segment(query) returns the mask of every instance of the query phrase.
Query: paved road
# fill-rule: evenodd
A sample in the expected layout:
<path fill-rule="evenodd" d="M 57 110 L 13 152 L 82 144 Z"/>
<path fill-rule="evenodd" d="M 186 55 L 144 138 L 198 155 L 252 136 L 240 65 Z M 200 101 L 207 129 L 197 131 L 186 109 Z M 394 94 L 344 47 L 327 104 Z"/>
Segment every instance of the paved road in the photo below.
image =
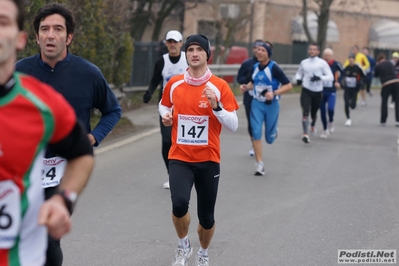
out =
<path fill-rule="evenodd" d="M 222 132 L 222 173 L 216 211 L 216 231 L 210 250 L 211 266 L 248 266 L 281 265 L 285 266 L 336 265 L 338 249 L 399 249 L 399 189 L 398 128 L 394 127 L 393 113 L 390 109 L 387 126 L 382 128 L 379 124 L 379 95 L 370 98 L 367 107 L 359 107 L 352 112 L 353 127 L 343 127 L 344 121 L 342 94 L 339 93 L 336 111 L 336 131 L 326 140 L 312 136 L 309 146 L 301 142 L 301 116 L 298 95 L 288 95 L 282 99 L 278 138 L 274 145 L 263 145 L 266 176 L 254 176 L 254 159 L 248 156 L 250 146 L 246 130 L 246 123 L 243 107 L 239 111 L 239 128 L 236 133 Z M 73 219 L 74 230 L 62 242 L 66 266 L 95 266 L 99 265 L 128 266 L 144 265 L 149 266 L 170 265 L 177 242 L 171 219 L 171 207 L 169 191 L 162 189 L 162 184 L 167 178 L 160 151 L 160 136 L 156 128 L 148 134 L 133 136 L 121 146 L 117 143 L 98 151 L 96 167 L 90 183 L 78 203 Z M 157 125 L 148 118 L 157 119 L 156 109 L 148 106 L 146 112 L 138 111 L 128 114 L 136 124 Z M 197 224 L 195 190 L 191 204 L 192 224 L 189 235 L 197 253 L 199 245 L 196 233 Z M 317 125 L 320 133 L 321 125 L 320 120 Z M 189 265 L 195 265 L 191 257 Z"/>

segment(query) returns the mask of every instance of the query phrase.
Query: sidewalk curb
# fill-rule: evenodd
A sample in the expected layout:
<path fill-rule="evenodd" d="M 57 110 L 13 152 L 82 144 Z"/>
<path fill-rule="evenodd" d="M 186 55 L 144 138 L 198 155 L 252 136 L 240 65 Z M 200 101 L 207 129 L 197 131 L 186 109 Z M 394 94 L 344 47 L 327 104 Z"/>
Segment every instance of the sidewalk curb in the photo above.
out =
<path fill-rule="evenodd" d="M 99 155 L 100 154 L 123 146 L 151 135 L 160 131 L 160 129 L 159 128 L 156 128 L 149 130 L 133 136 L 129 137 L 125 139 L 109 145 L 107 145 L 103 147 L 95 149 L 94 152 L 95 155 Z"/>

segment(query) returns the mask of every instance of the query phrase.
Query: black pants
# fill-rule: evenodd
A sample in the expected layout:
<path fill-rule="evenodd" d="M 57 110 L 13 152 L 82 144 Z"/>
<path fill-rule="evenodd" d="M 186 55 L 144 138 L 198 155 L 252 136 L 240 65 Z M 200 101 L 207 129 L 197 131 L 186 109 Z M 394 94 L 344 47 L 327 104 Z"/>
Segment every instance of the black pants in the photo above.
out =
<path fill-rule="evenodd" d="M 171 140 L 171 132 L 172 126 L 167 127 L 163 125 L 162 121 L 162 117 L 160 115 L 160 128 L 162 140 L 162 156 L 166 167 L 169 174 L 169 163 L 168 154 L 172 143 Z"/>
<path fill-rule="evenodd" d="M 389 96 L 392 95 L 392 98 L 393 102 L 396 102 L 395 107 L 395 116 L 396 122 L 399 122 L 399 104 L 396 103 L 399 103 L 399 83 L 393 83 L 382 87 L 381 94 L 381 118 L 380 122 L 385 124 L 388 114 L 388 106 L 387 108 L 388 100 Z"/>
<path fill-rule="evenodd" d="M 357 88 L 345 88 L 344 94 L 345 112 L 347 119 L 350 119 L 350 113 L 349 108 L 354 109 L 356 108 L 357 95 L 359 90 L 359 87 L 355 87 Z"/>
<path fill-rule="evenodd" d="M 63 255 L 60 244 L 60 239 L 55 239 L 48 235 L 48 245 L 46 253 L 46 262 L 45 266 L 61 266 L 63 261 Z M 59 187 L 52 187 L 48 188 L 45 188 L 45 197 L 46 201 L 48 199 L 55 194 L 58 188 Z"/>
<path fill-rule="evenodd" d="M 302 109 L 303 119 L 307 119 L 309 115 L 309 111 L 310 112 L 311 118 L 311 126 L 314 126 L 316 122 L 317 116 L 317 112 L 319 109 L 322 101 L 323 93 L 322 91 L 318 92 L 311 91 L 303 87 L 301 93 L 300 97 L 300 101 Z M 308 132 L 303 132 L 306 133 Z"/>
<path fill-rule="evenodd" d="M 244 105 L 245 107 L 245 112 L 247 120 L 247 129 L 250 136 L 252 139 L 252 128 L 250 122 L 251 106 L 252 101 Z"/>
<path fill-rule="evenodd" d="M 194 184 L 197 194 L 197 212 L 200 224 L 204 229 L 208 230 L 212 228 L 215 222 L 214 217 L 215 205 L 217 196 L 220 173 L 220 164 L 218 163 L 209 161 L 196 163 L 190 163 L 177 160 L 170 160 L 170 172 L 169 176 L 171 197 L 172 201 L 172 210 L 174 216 L 180 218 L 187 214 L 189 207 L 190 197 L 192 188 Z"/>
<path fill-rule="evenodd" d="M 372 78 L 366 77 L 364 79 L 364 83 L 362 84 L 362 88 L 361 88 L 362 90 L 366 89 L 366 92 L 369 93 L 370 93 L 370 89 L 372 80 Z"/>

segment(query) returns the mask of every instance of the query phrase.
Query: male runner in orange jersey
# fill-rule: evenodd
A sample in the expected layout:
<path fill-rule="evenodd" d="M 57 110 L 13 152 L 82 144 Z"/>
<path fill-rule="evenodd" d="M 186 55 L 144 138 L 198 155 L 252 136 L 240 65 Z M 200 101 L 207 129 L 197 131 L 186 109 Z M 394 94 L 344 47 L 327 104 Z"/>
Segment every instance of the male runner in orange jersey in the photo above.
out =
<path fill-rule="evenodd" d="M 209 266 L 208 248 L 215 230 L 214 211 L 220 174 L 220 137 L 222 126 L 233 132 L 238 128 L 238 119 L 236 113 L 238 105 L 231 90 L 225 81 L 213 75 L 206 65 L 211 53 L 210 44 L 206 36 L 202 35 L 192 35 L 187 38 L 185 49 L 187 60 L 189 66 L 185 73 L 171 78 L 165 88 L 159 107 L 159 111 L 165 126 L 172 126 L 172 144 L 169 154 L 169 179 L 173 210 L 173 221 L 179 240 L 179 245 L 175 252 L 175 257 L 172 265 L 177 266 L 187 265 L 187 261 L 192 252 L 192 247 L 188 237 L 188 233 L 190 221 L 190 215 L 188 211 L 191 190 L 194 184 L 197 193 L 199 222 L 198 229 L 200 248 L 196 257 L 196 265 Z"/>

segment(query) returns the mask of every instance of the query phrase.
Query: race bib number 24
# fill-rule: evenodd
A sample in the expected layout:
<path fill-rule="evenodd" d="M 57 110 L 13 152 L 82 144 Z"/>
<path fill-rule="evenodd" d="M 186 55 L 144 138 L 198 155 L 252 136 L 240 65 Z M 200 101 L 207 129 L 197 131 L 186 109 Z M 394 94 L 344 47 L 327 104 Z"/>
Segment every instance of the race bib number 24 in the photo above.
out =
<path fill-rule="evenodd" d="M 64 174 L 65 168 L 67 162 L 65 158 L 59 157 L 54 157 L 50 158 L 42 158 L 42 187 L 44 188 L 58 186 Z"/>
<path fill-rule="evenodd" d="M 208 138 L 209 118 L 208 116 L 204 116 L 182 115 L 178 115 L 177 143 L 177 144 L 192 145 L 208 145 Z"/>

